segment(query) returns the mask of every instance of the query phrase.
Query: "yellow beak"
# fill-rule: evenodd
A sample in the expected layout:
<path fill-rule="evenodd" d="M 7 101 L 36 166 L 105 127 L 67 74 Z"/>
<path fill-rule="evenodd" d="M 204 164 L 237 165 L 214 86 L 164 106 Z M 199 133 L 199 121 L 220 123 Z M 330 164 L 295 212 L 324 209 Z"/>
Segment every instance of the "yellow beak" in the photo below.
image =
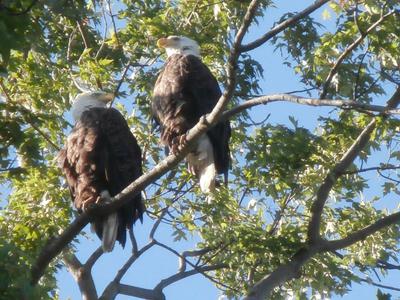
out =
<path fill-rule="evenodd" d="M 164 48 L 169 45 L 169 41 L 170 42 L 168 38 L 160 38 L 157 42 L 157 46 L 161 48 Z"/>

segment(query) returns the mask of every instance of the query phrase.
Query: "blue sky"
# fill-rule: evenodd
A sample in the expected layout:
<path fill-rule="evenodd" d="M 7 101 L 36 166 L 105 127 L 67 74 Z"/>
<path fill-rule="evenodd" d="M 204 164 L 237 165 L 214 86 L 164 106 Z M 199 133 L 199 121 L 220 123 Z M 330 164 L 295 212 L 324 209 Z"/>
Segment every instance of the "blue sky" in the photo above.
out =
<path fill-rule="evenodd" d="M 177 272 L 178 259 L 164 250 L 158 248 L 150 251 L 140 258 L 125 276 L 121 283 L 131 284 L 141 287 L 152 288 L 162 279 Z M 284 65 L 279 52 L 274 53 L 272 46 L 268 45 L 252 51 L 251 55 L 263 65 L 265 72 L 261 84 L 264 94 L 278 93 L 301 89 L 298 83 L 298 79 L 292 70 Z M 292 115 L 298 119 L 300 125 L 312 130 L 318 123 L 318 116 L 330 114 L 331 108 L 316 108 L 284 103 L 275 103 L 267 106 L 258 107 L 250 112 L 256 121 L 264 119 L 267 114 L 271 114 L 269 121 L 273 123 L 289 124 L 288 117 Z M 222 294 L 209 281 L 200 275 L 196 275 L 180 281 L 164 290 L 168 299 L 189 299 L 193 300 L 216 299 Z M 111 254 L 104 254 L 94 267 L 93 272 L 98 291 L 101 293 L 105 286 L 115 275 L 120 265 L 129 257 L 131 249 L 129 242 L 123 251 L 118 244 Z M 263 34 L 276 21 L 280 18 L 283 13 L 291 11 L 298 11 L 309 5 L 312 1 L 297 0 L 299 1 L 275 1 L 278 8 L 269 10 L 258 26 L 252 26 L 250 32 L 244 41 L 251 41 Z M 80 299 L 80 294 L 77 285 L 68 272 L 64 270 L 57 275 L 61 299 Z M 334 297 L 331 299 L 376 299 L 376 287 L 355 284 L 353 291 L 342 297 Z M 78 257 L 84 261 L 99 245 L 97 237 L 88 232 L 89 239 L 80 238 Z M 152 222 L 145 216 L 143 225 L 138 224 L 134 227 L 140 248 L 147 243 L 148 236 Z M 170 232 L 165 226 L 161 226 L 156 236 L 160 241 L 172 244 Z M 313 15 L 320 23 L 329 28 L 334 24 L 334 20 L 322 20 L 322 14 L 323 8 L 316 11 Z M 178 250 L 192 249 L 198 237 L 194 236 L 192 241 L 185 243 L 175 243 L 174 247 Z M 382 283 L 395 286 L 399 285 L 398 273 L 385 278 Z M 132 299 L 131 297 L 119 296 L 116 299 Z M 397 296 L 400 300 L 400 293 L 396 293 Z"/>

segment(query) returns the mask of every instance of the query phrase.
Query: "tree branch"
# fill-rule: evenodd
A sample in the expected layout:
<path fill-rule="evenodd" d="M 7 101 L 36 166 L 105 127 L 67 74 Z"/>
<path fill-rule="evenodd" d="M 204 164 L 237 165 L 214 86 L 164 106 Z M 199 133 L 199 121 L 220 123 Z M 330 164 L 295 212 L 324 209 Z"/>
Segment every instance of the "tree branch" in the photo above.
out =
<path fill-rule="evenodd" d="M 386 106 L 373 105 L 362 103 L 352 100 L 341 100 L 325 99 L 307 98 L 299 96 L 288 94 L 272 94 L 254 98 L 247 101 L 235 107 L 230 110 L 224 112 L 222 119 L 228 119 L 241 112 L 248 109 L 258 105 L 265 105 L 269 103 L 278 102 L 288 102 L 300 104 L 304 105 L 315 106 L 337 107 L 343 109 L 356 109 L 361 111 L 383 113 L 387 114 L 400 115 L 400 109 L 389 108 Z"/>
<path fill-rule="evenodd" d="M 385 164 L 379 167 L 372 167 L 360 169 L 352 171 L 347 171 L 342 174 L 350 175 L 355 174 L 371 171 L 377 170 L 375 171 L 393 170 L 400 169 L 400 165 L 395 165 Z"/>
<path fill-rule="evenodd" d="M 118 292 L 125 295 L 132 296 L 144 299 L 155 300 L 165 300 L 165 298 L 164 294 L 160 293 L 152 289 L 146 289 L 132 286 L 124 284 L 119 284 L 117 288 L 118 288 Z"/>
<path fill-rule="evenodd" d="M 369 141 L 372 134 L 376 126 L 376 119 L 374 118 L 364 129 L 359 135 L 352 145 L 343 156 L 341 159 L 328 174 L 317 192 L 316 199 L 312 205 L 311 210 L 311 220 L 308 229 L 308 237 L 310 245 L 320 239 L 320 225 L 323 208 L 328 198 L 330 192 L 337 180 L 346 170 L 352 163 Z M 397 106 L 400 101 L 400 87 L 398 87 L 395 93 L 387 103 L 387 109 L 391 109 Z"/>
<path fill-rule="evenodd" d="M 373 119 L 361 133 L 348 150 L 343 156 L 342 158 L 328 174 L 317 192 L 316 199 L 311 208 L 311 220 L 308 229 L 308 235 L 309 243 L 312 244 L 320 239 L 320 226 L 323 208 L 328 198 L 330 192 L 337 180 L 350 165 L 369 141 L 370 137 L 376 126 L 376 119 Z"/>
<path fill-rule="evenodd" d="M 400 222 L 400 212 L 397 212 L 382 218 L 378 220 L 374 223 L 364 228 L 349 234 L 348 236 L 342 239 L 337 240 L 327 241 L 324 244 L 324 251 L 334 251 L 340 249 L 345 248 L 357 242 L 364 240 L 369 236 L 382 229 L 390 225 Z"/>
<path fill-rule="evenodd" d="M 325 98 L 329 87 L 332 80 L 334 76 L 337 72 L 339 67 L 345 58 L 362 42 L 367 35 L 379 25 L 388 17 L 394 14 L 395 12 L 396 11 L 392 11 L 382 16 L 356 39 L 353 43 L 348 46 L 338 58 L 331 69 L 324 83 L 320 97 L 321 99 Z"/>
<path fill-rule="evenodd" d="M 271 30 L 266 33 L 260 38 L 246 45 L 241 46 L 239 50 L 241 53 L 249 51 L 254 49 L 260 46 L 281 32 L 295 23 L 299 20 L 307 16 L 329 1 L 330 0 L 319 0 L 313 4 L 297 14 L 273 27 Z"/>
<path fill-rule="evenodd" d="M 156 244 L 155 243 L 154 241 L 151 241 L 138 251 L 136 253 L 132 253 L 130 257 L 121 268 L 117 273 L 113 281 L 112 281 L 107 285 L 99 299 L 102 300 L 106 300 L 115 299 L 115 297 L 119 294 L 117 293 L 122 293 L 119 289 L 120 285 L 121 286 L 120 282 L 122 278 L 126 273 L 135 261 L 144 253 Z M 149 299 L 153 299 L 154 298 L 147 298 Z"/>
<path fill-rule="evenodd" d="M 289 262 L 280 266 L 271 273 L 265 276 L 252 287 L 244 300 L 261 300 L 267 298 L 274 288 L 283 283 L 298 276 L 301 268 L 306 262 L 316 254 L 321 252 L 337 250 L 357 242 L 383 228 L 399 221 L 400 216 L 400 212 L 391 215 L 383 218 L 371 225 L 354 233 L 343 239 L 334 241 L 326 241 L 320 238 L 320 224 L 322 211 L 331 189 L 338 178 L 354 160 L 369 140 L 371 134 L 375 127 L 376 122 L 374 118 L 360 134 L 357 139 L 331 171 L 330 171 L 317 193 L 317 197 L 312 206 L 311 211 L 312 215 L 308 230 L 308 245 L 300 250 L 291 258 Z M 387 103 L 387 109 L 394 109 L 400 102 L 400 85 Z"/>
<path fill-rule="evenodd" d="M 154 290 L 159 291 L 161 292 L 164 288 L 180 280 L 196 274 L 207 272 L 219 269 L 224 268 L 227 266 L 223 264 L 219 264 L 212 266 L 196 267 L 196 269 L 188 270 L 190 271 L 179 272 L 167 278 L 160 281 L 154 289 Z"/>
<path fill-rule="evenodd" d="M 253 286 L 247 296 L 242 300 L 260 300 L 267 299 L 269 294 L 272 292 L 275 287 L 286 281 L 299 276 L 300 274 L 300 268 L 312 257 L 317 253 L 319 249 L 315 245 L 307 249 L 307 248 L 301 249 L 291 258 L 289 262 L 280 266 L 275 270 L 269 274 L 264 277 Z"/>
<path fill-rule="evenodd" d="M 75 280 L 78 284 L 83 300 L 97 300 L 98 298 L 97 293 L 91 272 L 91 266 L 89 267 L 84 266 L 75 255 L 71 253 L 68 253 L 63 256 L 63 260 L 69 271 Z"/>
<path fill-rule="evenodd" d="M 93 266 L 102 255 L 104 253 L 101 246 L 94 251 L 84 265 L 84 266 L 88 271 L 92 271 L 91 270 Z"/>
<path fill-rule="evenodd" d="M 371 285 L 386 289 L 397 291 L 400 291 L 400 288 L 392 287 L 393 286 L 384 285 L 377 283 L 368 278 L 366 279 L 361 278 L 360 280 L 363 282 L 365 282 Z"/>

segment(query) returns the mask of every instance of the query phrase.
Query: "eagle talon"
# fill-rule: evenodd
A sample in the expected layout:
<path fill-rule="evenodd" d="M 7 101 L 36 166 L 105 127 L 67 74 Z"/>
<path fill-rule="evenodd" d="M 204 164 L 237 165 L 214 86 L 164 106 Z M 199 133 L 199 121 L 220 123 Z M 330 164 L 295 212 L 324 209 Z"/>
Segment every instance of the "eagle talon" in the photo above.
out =
<path fill-rule="evenodd" d="M 183 148 L 186 145 L 187 141 L 186 137 L 186 133 L 181 135 L 180 135 L 176 137 L 173 139 L 171 144 L 170 149 L 173 154 L 178 154 Z"/>
<path fill-rule="evenodd" d="M 183 134 L 179 137 L 179 141 L 178 146 L 179 150 L 181 151 L 183 147 L 187 144 L 187 137 L 186 133 L 184 134 Z"/>

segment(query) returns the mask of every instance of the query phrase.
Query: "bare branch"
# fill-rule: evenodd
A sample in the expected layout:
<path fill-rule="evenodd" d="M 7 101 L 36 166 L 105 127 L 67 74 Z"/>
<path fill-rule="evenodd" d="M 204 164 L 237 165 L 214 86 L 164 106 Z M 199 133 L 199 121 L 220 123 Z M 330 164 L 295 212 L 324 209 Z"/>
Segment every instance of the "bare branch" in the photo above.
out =
<path fill-rule="evenodd" d="M 125 295 L 132 296 L 144 299 L 155 300 L 165 300 L 165 298 L 164 294 L 151 289 L 146 289 L 132 286 L 124 284 L 119 284 L 118 287 L 118 292 Z M 109 300 L 106 298 L 104 298 L 104 300 Z"/>
<path fill-rule="evenodd" d="M 165 207 L 162 211 L 160 215 L 158 216 L 157 220 L 153 226 L 152 228 L 149 236 L 150 240 L 153 240 L 154 238 L 155 233 L 157 229 L 161 222 L 161 221 L 167 212 L 169 207 Z"/>
<path fill-rule="evenodd" d="M 87 34 L 84 28 L 84 24 L 83 24 L 82 20 L 77 20 L 79 21 L 76 21 L 77 26 L 81 35 L 85 48 L 85 49 L 89 48 L 89 44 Z"/>
<path fill-rule="evenodd" d="M 281 32 L 295 23 L 299 20 L 307 16 L 329 1 L 330 0 L 319 0 L 299 13 L 275 26 L 269 31 L 260 38 L 246 45 L 240 46 L 240 52 L 246 52 L 254 49 L 260 46 Z"/>
<path fill-rule="evenodd" d="M 179 272 L 184 272 L 186 269 L 186 263 L 187 257 L 190 257 L 201 256 L 207 253 L 212 249 L 208 248 L 205 248 L 203 249 L 198 250 L 194 250 L 186 251 L 182 252 L 181 256 L 179 259 Z"/>
<path fill-rule="evenodd" d="M 137 255 L 132 255 L 131 257 L 126 263 L 118 272 L 114 280 L 115 282 L 119 282 L 128 270 L 133 263 L 144 253 L 151 248 L 156 244 L 155 242 L 151 241 L 143 247 L 138 251 Z"/>
<path fill-rule="evenodd" d="M 380 259 L 377 263 L 377 266 L 380 268 L 387 270 L 400 270 L 400 265 L 395 265 L 385 261 L 381 260 Z"/>
<path fill-rule="evenodd" d="M 326 97 L 327 92 L 332 80 L 334 75 L 336 74 L 339 67 L 345 58 L 362 42 L 367 35 L 379 25 L 388 17 L 394 14 L 395 12 L 396 11 L 392 11 L 388 13 L 384 15 L 383 15 L 373 24 L 364 32 L 351 44 L 348 46 L 338 58 L 331 69 L 324 83 L 320 97 L 322 99 Z"/>
<path fill-rule="evenodd" d="M 89 271 L 91 270 L 93 266 L 102 255 L 104 253 L 101 246 L 93 252 L 84 265 L 85 268 Z"/>
<path fill-rule="evenodd" d="M 189 261 L 185 259 L 185 262 L 189 265 L 194 269 L 199 271 L 202 275 L 211 281 L 217 284 L 226 288 L 234 291 L 239 292 L 237 289 L 230 286 L 226 285 L 221 282 L 219 282 L 212 277 L 205 273 L 201 271 L 200 267 L 197 266 Z M 176 255 L 179 259 L 183 259 L 182 255 L 172 248 L 158 241 L 154 240 L 155 244 L 163 248 Z"/>
<path fill-rule="evenodd" d="M 212 271 L 226 267 L 226 265 L 222 264 L 218 264 L 220 265 L 208 266 L 200 267 L 196 267 L 196 269 L 188 270 L 190 271 L 179 272 L 167 278 L 160 281 L 154 289 L 154 290 L 161 291 L 166 287 L 180 280 L 196 274 Z"/>
<path fill-rule="evenodd" d="M 95 60 L 97 60 L 103 50 L 106 43 L 107 36 L 108 30 L 108 24 L 104 7 L 104 5 L 102 5 L 102 12 L 104 23 L 104 30 L 103 39 L 101 44 L 95 56 Z"/>
<path fill-rule="evenodd" d="M 132 228 L 129 228 L 129 236 L 131 241 L 132 247 L 132 253 L 133 255 L 137 255 L 138 251 L 138 247 L 137 242 L 135 237 L 134 232 Z"/>
<path fill-rule="evenodd" d="M 73 253 L 67 253 L 63 255 L 63 260 L 69 271 L 75 280 L 78 284 L 83 300 L 97 300 L 98 298 L 97 293 L 91 272 L 91 267 L 87 268 L 83 265 Z"/>
<path fill-rule="evenodd" d="M 151 241 L 138 251 L 135 254 L 134 252 L 117 273 L 113 281 L 110 282 L 104 290 L 100 298 L 101 299 L 107 300 L 114 299 L 117 295 L 119 293 L 123 293 L 119 290 L 121 286 L 120 282 L 122 278 L 126 273 L 135 261 L 144 253 L 156 244 L 155 243 L 154 241 Z M 143 298 L 146 299 L 154 299 L 152 298 Z M 145 290 L 147 289 L 143 289 L 137 288 L 141 290 Z M 147 290 L 148 292 L 152 290 Z"/>
<path fill-rule="evenodd" d="M 122 84 L 126 77 L 128 71 L 131 66 L 131 62 L 128 62 L 127 65 L 126 65 L 121 78 L 118 83 L 116 89 L 115 87 L 115 91 L 113 93 L 114 97 L 111 102 L 110 101 L 109 107 L 112 107 L 113 103 L 114 103 L 115 99 L 117 96 L 120 88 Z"/>
<path fill-rule="evenodd" d="M 397 115 L 400 114 L 400 109 L 389 108 L 385 106 L 371 105 L 362 103 L 352 100 L 341 100 L 325 99 L 307 98 L 299 96 L 287 94 L 272 94 L 254 98 L 247 101 L 235 107 L 230 110 L 224 112 L 222 119 L 228 119 L 237 114 L 241 112 L 254 106 L 276 102 L 288 102 L 312 106 L 318 106 L 337 107 L 343 109 L 356 109 L 361 111 L 370 112 L 374 112 Z"/>

